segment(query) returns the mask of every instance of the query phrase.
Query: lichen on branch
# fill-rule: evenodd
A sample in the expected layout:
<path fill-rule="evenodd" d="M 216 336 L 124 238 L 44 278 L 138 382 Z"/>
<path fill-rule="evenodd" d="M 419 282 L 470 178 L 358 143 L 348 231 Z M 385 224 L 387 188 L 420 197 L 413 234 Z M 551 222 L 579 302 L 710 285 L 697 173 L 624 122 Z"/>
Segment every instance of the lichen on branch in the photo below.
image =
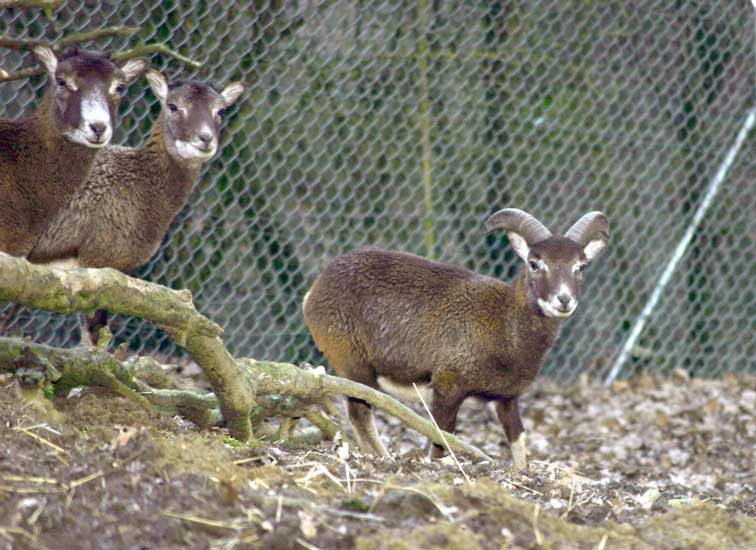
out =
<path fill-rule="evenodd" d="M 151 366 L 159 370 L 163 367 L 151 358 L 139 358 L 122 361 L 102 349 L 79 348 L 64 350 L 11 338 L 0 338 L 0 367 L 13 365 L 22 354 L 50 366 L 48 378 L 63 389 L 78 385 L 94 385 L 106 387 L 138 402 L 149 409 L 186 416 L 201 426 L 217 422 L 219 409 L 232 436 L 244 442 L 252 437 L 252 419 L 278 415 L 289 417 L 307 417 L 330 437 L 334 435 L 334 425 L 312 408 L 326 406 L 331 396 L 335 394 L 361 399 L 403 421 L 406 425 L 440 444 L 445 440 L 451 450 L 485 460 L 492 460 L 485 453 L 448 433 L 441 434 L 432 423 L 386 394 L 347 379 L 328 375 L 318 370 L 304 369 L 291 364 L 243 359 L 238 360 L 230 355 L 219 336 L 221 328 L 196 311 L 188 291 L 175 291 L 156 284 L 131 278 L 113 269 L 78 269 L 66 270 L 31 264 L 24 259 L 0 253 L 0 299 L 62 313 L 106 309 L 111 312 L 140 317 L 158 324 L 190 353 L 206 374 L 215 395 L 165 388 L 154 388 L 138 378 L 139 370 Z"/>
<path fill-rule="evenodd" d="M 243 442 L 252 436 L 249 414 L 254 403 L 254 387 L 245 381 L 245 374 L 236 364 L 218 336 L 221 332 L 221 327 L 198 313 L 193 304 L 191 293 L 187 290 L 177 291 L 152 283 L 129 277 L 113 269 L 58 269 L 32 264 L 24 259 L 0 253 L 0 299 L 59 313 L 69 313 L 80 311 L 91 314 L 99 308 L 115 313 L 144 318 L 160 326 L 181 346 L 189 352 L 205 372 L 220 403 L 220 407 L 232 435 Z"/>

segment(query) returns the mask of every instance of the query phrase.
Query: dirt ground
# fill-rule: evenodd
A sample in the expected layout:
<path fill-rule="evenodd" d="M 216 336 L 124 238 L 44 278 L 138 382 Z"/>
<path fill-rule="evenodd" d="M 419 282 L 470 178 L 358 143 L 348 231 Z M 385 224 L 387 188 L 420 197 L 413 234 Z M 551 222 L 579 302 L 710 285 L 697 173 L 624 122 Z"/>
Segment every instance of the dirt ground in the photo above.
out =
<path fill-rule="evenodd" d="M 588 381 L 564 388 L 543 380 L 522 399 L 531 463 L 528 471 L 520 473 L 509 470 L 509 451 L 487 405 L 467 401 L 460 413 L 458 434 L 500 460 L 497 464 L 475 464 L 464 457 L 431 462 L 422 456 L 423 438 L 379 414 L 378 430 L 397 457 L 393 460 L 364 457 L 339 441 L 315 444 L 259 442 L 243 445 L 227 437 L 221 429 L 201 430 L 181 419 L 150 416 L 131 402 L 103 391 L 84 389 L 65 398 L 24 400 L 13 381 L 0 388 L 0 548 L 100 549 L 241 548 L 400 549 L 423 548 L 580 548 L 601 550 L 626 548 L 755 549 L 756 540 L 756 377 L 729 377 L 722 380 L 690 380 L 680 372 L 668 380 L 644 376 L 606 388 Z"/>

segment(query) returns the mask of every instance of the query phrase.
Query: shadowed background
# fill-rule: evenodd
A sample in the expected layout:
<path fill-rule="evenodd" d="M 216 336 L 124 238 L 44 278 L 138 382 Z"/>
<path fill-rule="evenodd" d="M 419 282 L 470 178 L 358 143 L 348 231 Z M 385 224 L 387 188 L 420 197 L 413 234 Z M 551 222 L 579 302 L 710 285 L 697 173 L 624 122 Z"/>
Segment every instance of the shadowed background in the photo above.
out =
<path fill-rule="evenodd" d="M 171 287 L 192 289 L 198 309 L 224 327 L 224 338 L 232 354 L 270 360 L 323 362 L 303 323 L 300 305 L 305 292 L 327 260 L 365 243 L 413 252 L 511 280 L 519 264 L 504 234 L 483 236 L 483 219 L 505 205 L 525 209 L 556 231 L 564 231 L 584 213 L 597 208 L 608 213 L 613 232 L 607 252 L 587 270 L 583 299 L 574 318 L 567 322 L 543 372 L 561 380 L 574 380 L 581 372 L 606 376 L 756 100 L 756 62 L 753 8 L 748 0 L 690 1 L 556 1 L 475 2 L 443 0 L 282 1 L 221 2 L 148 0 L 139 2 L 68 2 L 54 13 L 61 31 L 66 34 L 109 25 L 140 25 L 139 40 L 163 42 L 206 65 L 198 72 L 157 53 L 150 60 L 170 78 L 207 78 L 221 85 L 240 78 L 249 88 L 226 117 L 221 154 L 205 168 L 200 184 L 154 259 L 138 275 Z M 680 367 L 700 376 L 756 370 L 756 221 L 756 136 L 752 130 L 725 176 L 720 189 L 625 364 L 623 376 L 643 367 L 661 373 Z M 142 144 L 160 108 L 143 78 L 130 87 L 114 143 Z M 61 346 L 79 342 L 76 318 L 24 310 L 9 331 Z M 111 321 L 116 345 L 124 341 L 143 353 L 180 353 L 165 334 L 146 322 L 118 317 Z M 0 84 L 0 116 L 19 117 L 36 105 L 46 82 L 39 78 Z M 58 39 L 41 10 L 3 10 L 0 33 L 22 38 Z M 35 64 L 29 53 L 0 49 L 0 68 L 9 72 Z M 118 50 L 137 43 L 134 37 L 112 37 L 86 46 Z"/>

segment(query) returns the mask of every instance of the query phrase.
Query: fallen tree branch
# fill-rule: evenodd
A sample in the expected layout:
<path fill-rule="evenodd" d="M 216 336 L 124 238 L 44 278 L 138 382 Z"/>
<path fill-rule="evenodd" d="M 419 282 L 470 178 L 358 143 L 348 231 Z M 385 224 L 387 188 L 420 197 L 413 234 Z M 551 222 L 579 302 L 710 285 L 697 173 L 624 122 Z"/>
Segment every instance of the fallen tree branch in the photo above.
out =
<path fill-rule="evenodd" d="M 279 363 L 240 359 L 239 363 L 245 365 L 257 380 L 257 393 L 265 393 L 284 394 L 297 397 L 307 402 L 320 402 L 329 394 L 339 394 L 363 400 L 401 420 L 410 428 L 428 437 L 435 443 L 443 445 L 443 440 L 432 423 L 387 394 L 345 378 L 323 374 L 316 374 L 287 363 Z M 443 432 L 450 448 L 456 452 L 462 452 L 481 459 L 493 462 L 491 458 L 480 450 L 447 432 Z"/>
<path fill-rule="evenodd" d="M 107 388 L 133 401 L 154 414 L 157 410 L 149 400 L 135 391 L 132 386 L 133 382 L 130 370 L 126 368 L 111 355 L 91 348 L 59 349 L 12 338 L 0 338 L 0 372 L 4 372 L 12 365 L 12 369 L 28 371 L 37 370 L 40 376 L 54 383 L 60 383 L 59 391 L 67 393 L 68 389 L 84 384 Z"/>
<path fill-rule="evenodd" d="M 403 421 L 407 426 L 438 443 L 442 443 L 441 435 L 433 424 L 387 394 L 347 379 L 303 369 L 291 364 L 241 359 L 236 362 L 240 371 L 246 374 L 243 378 L 256 392 L 257 403 L 251 413 L 259 421 L 270 416 L 306 417 L 329 437 L 335 436 L 336 426 L 326 419 L 307 411 L 314 405 L 323 405 L 333 393 L 362 399 Z M 181 414 L 201 426 L 209 426 L 221 419 L 218 413 L 219 400 L 213 395 L 190 390 L 162 389 L 151 387 L 137 378 L 140 369 L 167 368 L 149 357 L 131 358 L 121 363 L 108 353 L 102 352 L 94 354 L 83 348 L 64 350 L 11 338 L 0 338 L 0 364 L 14 364 L 23 353 L 30 353 L 55 367 L 55 384 L 66 394 L 70 387 L 80 385 L 95 385 L 114 389 L 123 395 L 123 389 L 113 385 L 113 378 L 148 401 L 156 409 L 168 415 Z M 453 451 L 493 462 L 484 452 L 449 433 L 441 432 Z"/>
<path fill-rule="evenodd" d="M 222 331 L 220 326 L 198 313 L 193 304 L 191 294 L 189 290 L 175 291 L 163 286 L 127 276 L 115 269 L 57 269 L 31 263 L 22 258 L 16 257 L 0 252 L 0 300 L 12 301 L 28 306 L 66 314 L 79 311 L 92 315 L 96 309 L 106 309 L 113 312 L 147 319 L 172 331 L 182 347 L 190 333 L 208 337 L 217 337 Z"/>
<path fill-rule="evenodd" d="M 244 442 L 252 436 L 250 414 L 255 398 L 254 380 L 250 380 L 228 352 L 219 337 L 221 327 L 198 313 L 194 307 L 189 290 L 175 291 L 162 286 L 129 277 L 113 269 L 56 269 L 30 263 L 24 259 L 0 253 L 0 299 L 60 313 L 83 311 L 90 315 L 97 309 L 143 318 L 157 324 L 191 354 L 204 371 L 219 401 L 221 410 L 232 436 Z"/>

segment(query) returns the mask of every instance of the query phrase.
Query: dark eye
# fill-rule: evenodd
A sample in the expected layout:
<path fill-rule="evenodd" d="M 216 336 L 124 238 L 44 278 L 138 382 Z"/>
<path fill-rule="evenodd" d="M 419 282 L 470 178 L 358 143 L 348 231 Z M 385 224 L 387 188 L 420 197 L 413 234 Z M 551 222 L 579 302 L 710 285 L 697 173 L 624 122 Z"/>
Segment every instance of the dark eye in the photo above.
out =
<path fill-rule="evenodd" d="M 171 112 L 176 112 L 178 109 L 175 103 L 170 103 L 169 102 L 168 107 Z"/>
<path fill-rule="evenodd" d="M 577 269 L 577 271 L 582 273 L 585 269 L 587 265 L 588 264 L 580 264 Z"/>
<path fill-rule="evenodd" d="M 115 90 L 119 95 L 123 94 L 126 90 L 126 88 L 124 84 L 120 84 L 116 86 Z"/>
<path fill-rule="evenodd" d="M 216 116 L 222 117 L 223 116 L 226 114 L 226 110 L 222 108 L 216 111 Z"/>
<path fill-rule="evenodd" d="M 61 78 L 58 78 L 56 82 L 59 88 L 63 89 L 67 87 L 67 84 L 65 80 Z"/>
<path fill-rule="evenodd" d="M 539 265 L 538 263 L 534 261 L 530 261 L 529 264 L 530 269 L 533 271 L 538 271 L 539 269 Z"/>

